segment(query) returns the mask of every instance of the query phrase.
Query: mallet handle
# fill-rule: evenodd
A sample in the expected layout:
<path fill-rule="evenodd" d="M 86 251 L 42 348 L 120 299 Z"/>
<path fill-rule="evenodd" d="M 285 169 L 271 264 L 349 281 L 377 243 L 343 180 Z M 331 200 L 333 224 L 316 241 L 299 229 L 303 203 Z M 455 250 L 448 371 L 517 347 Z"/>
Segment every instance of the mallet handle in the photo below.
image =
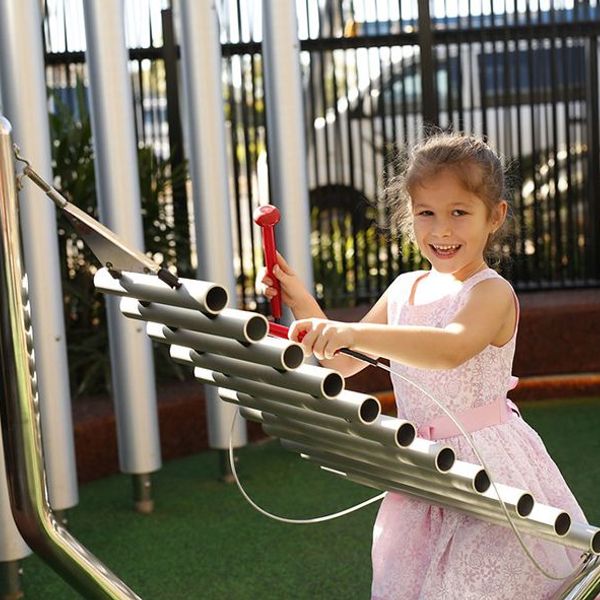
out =
<path fill-rule="evenodd" d="M 273 281 L 273 286 L 277 291 L 277 295 L 270 300 L 271 313 L 274 319 L 280 319 L 282 314 L 281 293 L 281 288 L 279 280 L 273 274 L 273 269 L 277 263 L 274 226 L 279 220 L 279 212 L 277 208 L 271 205 L 261 206 L 254 212 L 254 221 L 261 227 L 262 235 L 262 241 L 265 265 L 267 273 Z"/>

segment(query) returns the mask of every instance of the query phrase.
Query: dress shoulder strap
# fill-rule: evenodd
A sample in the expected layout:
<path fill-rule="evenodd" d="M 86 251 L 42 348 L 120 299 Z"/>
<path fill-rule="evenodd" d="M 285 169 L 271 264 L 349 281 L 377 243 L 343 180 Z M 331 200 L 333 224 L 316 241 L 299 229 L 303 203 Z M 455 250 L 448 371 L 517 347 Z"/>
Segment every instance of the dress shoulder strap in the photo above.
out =
<path fill-rule="evenodd" d="M 478 272 L 466 280 L 463 284 L 461 289 L 461 293 L 466 293 L 476 285 L 481 282 L 488 279 L 492 279 L 496 278 L 503 279 L 497 272 L 492 269 L 488 267 Z"/>
<path fill-rule="evenodd" d="M 390 289 L 394 289 L 394 295 L 396 299 L 401 300 L 408 299 L 416 281 L 427 272 L 423 270 L 416 270 L 418 271 L 413 271 L 401 273 L 390 285 Z"/>
<path fill-rule="evenodd" d="M 509 281 L 507 280 L 491 268 L 487 268 L 477 273 L 464 282 L 462 289 L 460 291 L 460 295 L 464 297 L 468 292 L 469 290 L 482 281 L 489 279 L 500 279 L 508 285 L 512 293 L 515 306 L 516 313 L 515 334 L 517 328 L 520 316 L 520 307 L 517 295 Z"/>

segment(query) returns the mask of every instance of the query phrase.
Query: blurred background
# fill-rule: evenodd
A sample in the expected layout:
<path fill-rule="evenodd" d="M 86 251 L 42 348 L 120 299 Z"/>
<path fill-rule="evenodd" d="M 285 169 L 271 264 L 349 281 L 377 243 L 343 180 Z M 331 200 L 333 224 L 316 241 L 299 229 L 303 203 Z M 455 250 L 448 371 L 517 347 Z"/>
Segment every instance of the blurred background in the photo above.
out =
<path fill-rule="evenodd" d="M 421 257 L 404 239 L 386 230 L 385 188 L 404 152 L 422 136 L 424 123 L 485 136 L 505 159 L 515 219 L 510 243 L 503 250 L 512 257 L 499 266 L 519 291 L 597 287 L 600 280 L 600 142 L 598 60 L 600 13 L 596 0 L 568 1 L 491 0 L 487 1 L 300 0 L 296 3 L 300 49 L 315 291 L 325 309 L 370 304 L 400 272 L 421 267 Z M 196 252 L 183 129 L 188 117 L 180 73 L 176 0 L 124 0 L 138 154 L 146 250 L 189 276 L 202 258 Z M 250 215 L 259 204 L 279 202 L 270 195 L 268 154 L 261 50 L 262 2 L 250 0 L 217 1 L 222 41 L 222 89 L 225 107 L 238 307 L 265 312 L 265 301 L 256 294 L 254 283 L 262 258 L 260 237 Z M 96 207 L 82 0 L 44 0 L 44 37 L 47 85 L 51 100 L 54 171 L 57 186 L 75 203 L 94 214 Z M 95 261 L 69 228 L 60 226 L 60 235 L 73 393 L 102 390 L 109 378 L 106 357 L 103 300 L 91 291 Z"/>

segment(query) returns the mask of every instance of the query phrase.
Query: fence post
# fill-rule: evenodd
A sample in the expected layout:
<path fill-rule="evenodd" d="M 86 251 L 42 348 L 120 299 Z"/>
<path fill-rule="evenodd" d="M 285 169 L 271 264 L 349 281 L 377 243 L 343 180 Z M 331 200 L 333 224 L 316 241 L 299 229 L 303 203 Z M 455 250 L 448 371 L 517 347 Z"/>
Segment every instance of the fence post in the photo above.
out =
<path fill-rule="evenodd" d="M 165 9 L 161 11 L 163 38 L 163 46 L 162 50 L 165 72 L 170 155 L 171 173 L 185 162 L 179 102 L 178 73 L 178 64 L 179 52 L 175 41 L 172 9 Z M 177 266 L 179 274 L 189 276 L 191 272 L 190 237 L 190 227 L 185 182 L 180 180 L 172 187 L 175 230 L 178 234 L 176 245 Z"/>
<path fill-rule="evenodd" d="M 586 106 L 589 113 L 587 121 L 588 135 L 588 179 L 587 184 L 589 208 L 589 228 L 590 240 L 586 242 L 586 246 L 589 250 L 588 255 L 589 263 L 587 267 L 587 278 L 596 282 L 600 281 L 600 160 L 600 112 L 598 107 L 599 95 L 598 91 L 599 79 L 598 56 L 598 38 L 591 34 L 587 43 L 586 61 L 587 65 L 587 99 Z"/>
<path fill-rule="evenodd" d="M 429 0 L 418 0 L 418 33 L 420 53 L 420 64 L 422 92 L 423 112 L 423 123 L 436 126 L 439 125 L 439 116 L 436 89 L 436 81 L 435 62 L 433 48 L 433 29 L 430 12 Z"/>

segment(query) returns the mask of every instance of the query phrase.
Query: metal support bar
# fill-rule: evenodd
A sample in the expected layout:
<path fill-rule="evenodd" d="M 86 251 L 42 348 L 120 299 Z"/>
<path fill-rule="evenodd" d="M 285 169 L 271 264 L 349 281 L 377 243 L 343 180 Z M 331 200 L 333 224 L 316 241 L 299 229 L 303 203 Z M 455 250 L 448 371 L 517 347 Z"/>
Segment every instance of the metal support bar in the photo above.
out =
<path fill-rule="evenodd" d="M 44 435 L 42 440 L 47 472 L 50 503 L 54 509 L 68 509 L 78 504 L 78 493 L 66 341 L 60 262 L 57 238 L 55 209 L 52 204 L 35 202 L 36 189 L 28 184 L 21 193 L 20 220 L 24 231 L 23 246 L 24 259 L 28 274 L 28 284 L 32 302 L 31 310 L 33 323 L 37 334 L 34 343 L 36 354 L 40 395 L 46 400 L 40 410 Z M 23 0 L 19 2 L 0 2 L 0 72 L 4 113 L 15 128 L 15 140 L 48 179 L 52 179 L 51 152 L 47 93 L 45 81 L 40 2 L 36 0 Z M 23 40 L 27 40 L 27 51 L 23 46 Z"/>
<path fill-rule="evenodd" d="M 132 92 L 127 67 L 128 55 L 125 40 L 123 6 L 121 0 L 88 0 L 83 4 L 87 47 L 86 53 L 90 77 L 91 114 L 95 153 L 96 183 L 100 213 L 104 222 L 127 242 L 139 249 L 144 247 L 133 114 L 131 98 Z M 107 312 L 120 467 L 123 472 L 138 475 L 146 474 L 161 468 L 161 459 L 152 350 L 142 327 L 135 323 L 122 323 L 116 301 L 110 297 L 107 301 Z"/>
<path fill-rule="evenodd" d="M 24 273 L 22 268 L 15 171 L 12 156 L 11 126 L 7 120 L 0 116 L 0 307 L 0 339 L 2 359 L 0 413 L 12 512 L 16 525 L 27 544 L 88 599 L 139 599 L 139 597 L 69 533 L 55 518 L 49 505 L 42 449 L 38 409 L 39 401 L 35 379 L 35 361 L 28 345 L 32 330 L 26 310 L 28 299 L 23 285 Z"/>
<path fill-rule="evenodd" d="M 295 0 L 263 1 L 263 72 L 264 76 L 268 142 L 268 160 L 271 203 L 281 209 L 282 221 L 278 226 L 280 232 L 278 244 L 282 252 L 309 290 L 313 289 L 313 270 L 309 244 L 310 230 L 307 167 L 306 160 L 304 110 L 300 66 L 300 46 L 298 38 Z"/>
<path fill-rule="evenodd" d="M 0 562 L 0 600 L 18 600 L 24 596 L 21 586 L 21 580 L 22 570 L 18 561 L 13 561 L 9 562 Z"/>
<path fill-rule="evenodd" d="M 189 158 L 195 216 L 195 224 L 198 253 L 198 277 L 224 284 L 234 302 L 237 296 L 234 270 L 230 196 L 227 175 L 227 164 L 225 136 L 225 119 L 223 106 L 221 56 L 218 17 L 214 1 L 181 0 L 180 4 L 182 65 L 189 120 L 188 134 Z M 207 413 L 209 446 L 223 450 L 228 447 L 234 409 L 221 402 L 214 389 L 206 388 L 205 394 Z M 233 432 L 233 445 L 238 447 L 246 444 L 247 436 L 244 423 L 238 419 Z"/>

